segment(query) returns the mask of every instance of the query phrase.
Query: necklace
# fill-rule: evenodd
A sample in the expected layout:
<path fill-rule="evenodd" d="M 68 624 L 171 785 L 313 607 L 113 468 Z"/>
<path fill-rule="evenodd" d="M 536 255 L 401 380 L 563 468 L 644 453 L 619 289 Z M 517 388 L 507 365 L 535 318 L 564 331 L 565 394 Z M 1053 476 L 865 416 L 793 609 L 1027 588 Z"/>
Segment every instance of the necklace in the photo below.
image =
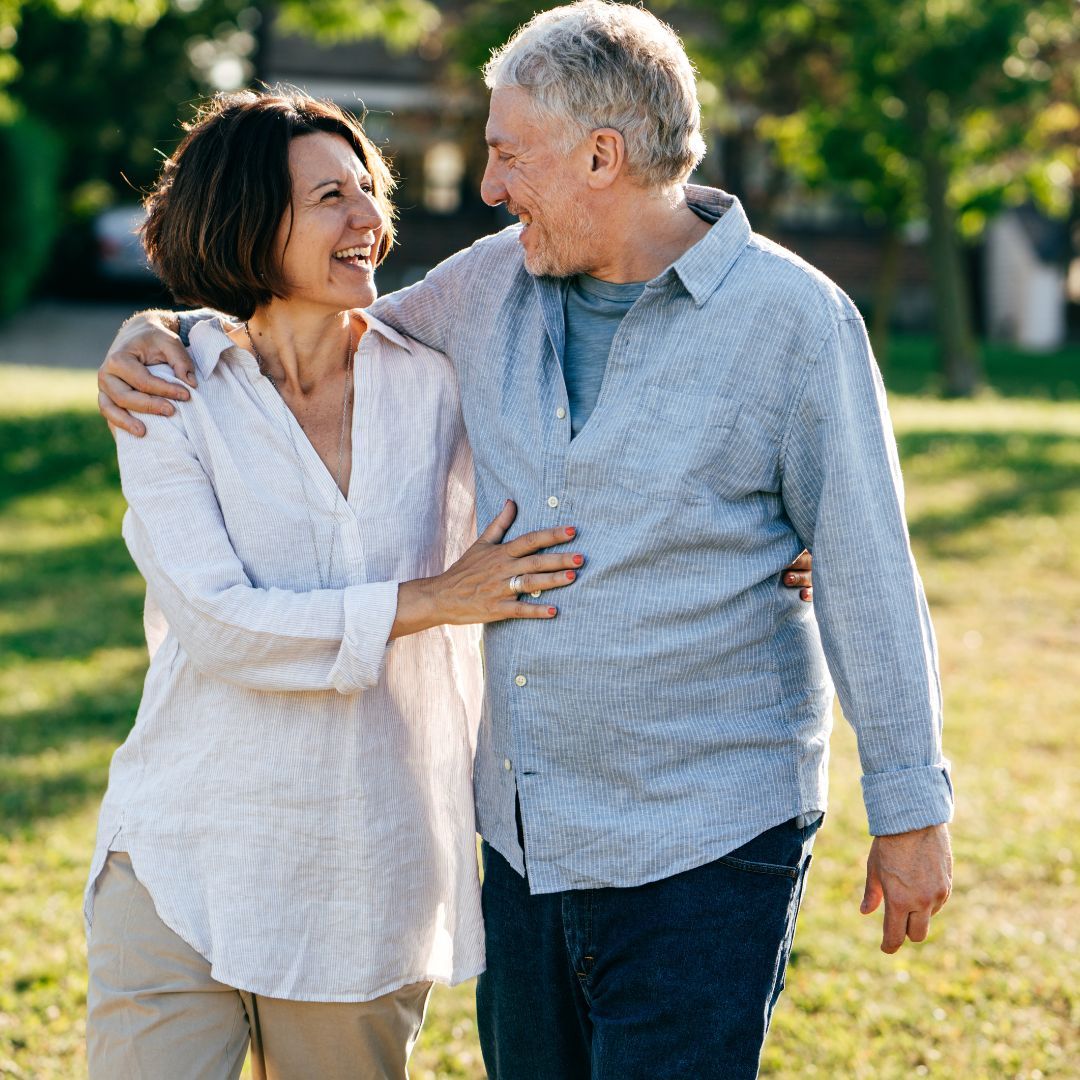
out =
<path fill-rule="evenodd" d="M 350 327 L 345 358 L 346 374 L 338 449 L 337 470 L 335 476 L 335 498 L 333 510 L 334 522 L 331 528 L 329 552 L 324 576 L 320 550 L 302 461 L 295 437 L 294 426 L 290 424 L 288 428 L 292 449 L 299 473 L 320 588 L 326 589 L 331 580 L 337 532 L 336 516 L 341 496 L 341 485 L 344 457 L 344 446 L 349 408 L 352 398 L 353 382 L 352 375 L 353 361 L 352 332 Z M 269 372 L 268 365 L 256 346 L 249 322 L 245 321 L 243 325 L 260 371 L 274 388 L 287 409 L 288 405 L 277 382 Z M 298 426 L 299 421 L 293 414 Z"/>

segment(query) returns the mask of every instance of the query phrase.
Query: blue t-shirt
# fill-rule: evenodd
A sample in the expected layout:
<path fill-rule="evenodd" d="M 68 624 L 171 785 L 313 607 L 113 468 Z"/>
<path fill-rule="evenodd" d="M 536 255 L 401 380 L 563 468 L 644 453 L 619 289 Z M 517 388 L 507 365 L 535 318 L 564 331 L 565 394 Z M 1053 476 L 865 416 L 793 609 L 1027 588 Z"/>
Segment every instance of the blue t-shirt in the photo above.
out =
<path fill-rule="evenodd" d="M 565 303 L 566 339 L 563 360 L 563 373 L 567 390 L 571 425 L 571 437 L 576 437 L 593 411 L 599 394 L 612 342 L 623 317 L 644 290 L 645 282 L 613 284 L 582 273 L 572 279 L 567 290 Z"/>

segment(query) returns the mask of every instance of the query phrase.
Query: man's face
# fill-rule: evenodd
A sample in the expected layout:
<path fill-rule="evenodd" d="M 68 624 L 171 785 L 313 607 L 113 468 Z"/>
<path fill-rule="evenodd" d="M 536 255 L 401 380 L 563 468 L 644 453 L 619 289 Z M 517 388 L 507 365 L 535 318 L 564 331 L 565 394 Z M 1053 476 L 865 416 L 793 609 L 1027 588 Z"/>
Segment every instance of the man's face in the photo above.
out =
<path fill-rule="evenodd" d="M 525 251 L 525 267 L 533 275 L 564 277 L 588 271 L 596 256 L 595 238 L 598 230 L 589 213 L 591 191 L 585 182 L 586 152 L 581 147 L 565 153 L 556 121 L 535 115 L 527 92 L 517 88 L 501 88 L 492 92 L 486 135 L 488 160 L 481 188 L 482 199 L 491 206 L 503 204 L 526 225 L 519 238 Z"/>

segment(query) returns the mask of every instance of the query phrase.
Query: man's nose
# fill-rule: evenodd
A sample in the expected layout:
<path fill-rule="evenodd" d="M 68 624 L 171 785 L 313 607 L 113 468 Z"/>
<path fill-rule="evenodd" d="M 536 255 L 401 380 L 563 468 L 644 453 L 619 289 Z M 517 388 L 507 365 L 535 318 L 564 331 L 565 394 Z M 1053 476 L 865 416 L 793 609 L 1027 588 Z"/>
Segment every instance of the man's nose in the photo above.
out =
<path fill-rule="evenodd" d="M 497 206 L 507 201 L 507 192 L 501 178 L 497 173 L 495 168 L 489 163 L 485 170 L 480 189 L 481 198 L 488 206 Z"/>

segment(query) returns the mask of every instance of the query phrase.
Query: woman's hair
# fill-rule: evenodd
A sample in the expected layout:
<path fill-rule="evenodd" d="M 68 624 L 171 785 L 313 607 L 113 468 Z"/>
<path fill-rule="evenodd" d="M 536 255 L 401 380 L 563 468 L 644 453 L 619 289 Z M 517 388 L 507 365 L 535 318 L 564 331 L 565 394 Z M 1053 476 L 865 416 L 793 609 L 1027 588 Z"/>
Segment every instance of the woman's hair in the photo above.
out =
<path fill-rule="evenodd" d="M 174 154 L 166 160 L 155 186 L 144 201 L 149 215 L 143 229 L 143 243 L 154 269 L 179 302 L 208 307 L 246 319 L 274 297 L 285 298 L 289 288 L 274 248 L 276 233 L 284 215 L 291 214 L 292 187 L 289 166 L 289 144 L 295 137 L 320 132 L 341 135 L 351 144 L 373 180 L 373 195 L 385 221 L 375 263 L 381 262 L 394 244 L 394 207 L 389 199 L 395 184 L 389 168 L 355 117 L 330 101 L 315 99 L 294 88 L 276 87 L 266 92 L 247 91 L 217 95 L 200 109 Z"/>
<path fill-rule="evenodd" d="M 675 31 L 648 12 L 625 3 L 584 0 L 539 13 L 493 54 L 483 72 L 489 89 L 516 87 L 528 92 L 539 115 L 555 118 L 566 130 L 568 150 L 596 128 L 614 128 L 624 136 L 629 174 L 648 187 L 684 182 L 705 154 L 694 69 Z"/>

